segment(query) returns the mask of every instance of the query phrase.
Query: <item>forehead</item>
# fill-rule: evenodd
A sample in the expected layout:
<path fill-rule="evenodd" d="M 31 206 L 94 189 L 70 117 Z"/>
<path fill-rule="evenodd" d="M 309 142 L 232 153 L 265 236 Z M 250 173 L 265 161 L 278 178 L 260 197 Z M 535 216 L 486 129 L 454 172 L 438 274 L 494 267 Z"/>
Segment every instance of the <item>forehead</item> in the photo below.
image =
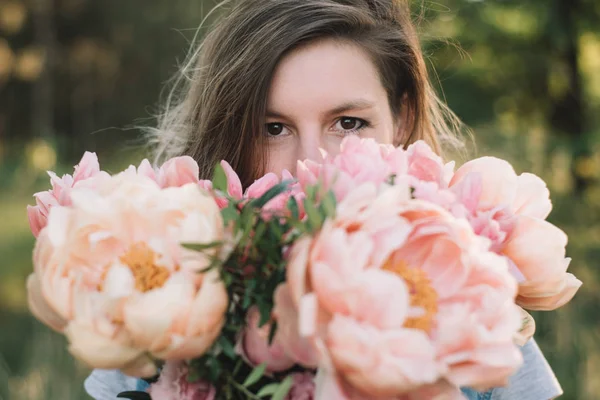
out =
<path fill-rule="evenodd" d="M 360 98 L 374 102 L 386 100 L 386 93 L 381 83 L 377 69 L 366 51 L 353 43 L 329 39 L 308 44 L 293 51 L 283 58 L 277 67 L 273 77 L 270 89 L 268 103 L 269 108 L 294 107 L 305 107 L 310 104 L 320 107 L 335 107 L 341 103 L 356 98 Z"/>

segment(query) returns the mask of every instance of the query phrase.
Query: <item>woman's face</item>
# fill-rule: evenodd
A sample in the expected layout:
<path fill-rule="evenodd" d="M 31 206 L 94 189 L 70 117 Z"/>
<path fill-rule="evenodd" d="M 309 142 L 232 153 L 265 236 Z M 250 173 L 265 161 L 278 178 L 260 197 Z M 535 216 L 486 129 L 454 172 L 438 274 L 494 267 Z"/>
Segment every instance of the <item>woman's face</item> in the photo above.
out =
<path fill-rule="evenodd" d="M 381 83 L 377 69 L 367 54 L 356 45 L 332 40 L 326 40 L 313 43 L 292 52 L 279 63 L 274 75 L 268 98 L 265 133 L 268 145 L 267 160 L 267 172 L 280 173 L 284 168 L 295 174 L 297 160 L 311 159 L 318 161 L 321 157 L 319 149 L 323 149 L 332 155 L 338 152 L 340 143 L 345 136 L 357 135 L 363 138 L 372 138 L 383 144 L 392 144 L 400 125 L 400 118 L 392 114 L 385 89 Z"/>

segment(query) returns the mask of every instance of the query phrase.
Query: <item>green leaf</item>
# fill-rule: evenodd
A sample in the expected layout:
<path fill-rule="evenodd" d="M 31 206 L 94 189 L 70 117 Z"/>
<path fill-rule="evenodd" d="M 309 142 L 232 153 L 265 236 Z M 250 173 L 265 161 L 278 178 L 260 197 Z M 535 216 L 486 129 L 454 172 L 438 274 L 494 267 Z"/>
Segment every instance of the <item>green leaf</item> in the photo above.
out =
<path fill-rule="evenodd" d="M 209 358 L 207 361 L 206 365 L 209 367 L 209 371 L 208 371 L 210 379 L 209 379 L 211 382 L 215 382 L 220 378 L 221 374 L 221 369 L 218 361 L 214 358 Z"/>
<path fill-rule="evenodd" d="M 283 400 L 287 395 L 293 383 L 293 379 L 290 375 L 284 379 L 284 380 L 279 386 L 271 399 L 272 400 Z"/>
<path fill-rule="evenodd" d="M 319 230 L 320 226 L 321 219 L 317 210 L 313 202 L 307 198 L 304 201 L 304 207 L 307 217 L 309 225 L 312 231 Z"/>
<path fill-rule="evenodd" d="M 194 382 L 198 381 L 200 378 L 200 374 L 198 370 L 194 368 L 189 368 L 188 371 L 186 378 L 187 382 L 193 383 Z"/>
<path fill-rule="evenodd" d="M 273 341 L 273 339 L 277 330 L 277 321 L 275 321 L 271 324 L 270 328 L 268 340 L 268 344 L 271 345 Z"/>
<path fill-rule="evenodd" d="M 262 377 L 266 369 L 266 363 L 263 363 L 258 366 L 254 368 L 250 374 L 246 379 L 243 384 L 244 387 L 248 387 L 259 381 L 261 377 Z"/>
<path fill-rule="evenodd" d="M 230 342 L 225 336 L 221 336 L 218 342 L 226 356 L 232 359 L 238 358 L 237 357 L 233 346 Z"/>
<path fill-rule="evenodd" d="M 221 165 L 217 164 L 214 170 L 212 184 L 213 182 L 213 188 L 224 193 L 228 193 L 227 189 L 228 185 L 227 177 L 225 171 Z"/>
<path fill-rule="evenodd" d="M 336 206 L 337 202 L 335 196 L 335 195 L 332 191 L 328 191 L 326 195 L 325 195 L 321 205 L 323 210 L 325 213 L 325 217 L 330 218 L 335 216 L 336 212 Z"/>
<path fill-rule="evenodd" d="M 271 320 L 271 315 L 272 307 L 268 305 L 263 302 L 262 302 L 258 304 L 260 315 L 259 327 L 261 327 Z"/>
<path fill-rule="evenodd" d="M 248 291 L 246 291 L 242 302 L 242 308 L 245 309 L 249 308 L 250 304 L 251 306 L 252 298 L 252 293 Z"/>
<path fill-rule="evenodd" d="M 387 182 L 390 185 L 395 185 L 395 181 L 397 176 L 396 174 L 392 174 L 388 177 Z"/>
<path fill-rule="evenodd" d="M 221 246 L 224 243 L 220 241 L 214 241 L 216 242 L 204 243 L 180 243 L 183 247 L 193 251 L 201 252 L 205 250 Z"/>
<path fill-rule="evenodd" d="M 225 226 L 226 225 L 231 221 L 236 221 L 239 217 L 239 212 L 236 208 L 234 204 L 230 204 L 229 206 L 221 210 L 221 214 L 223 218 L 224 222 Z"/>
<path fill-rule="evenodd" d="M 263 387 L 257 394 L 258 397 L 264 397 L 272 395 L 276 392 L 280 385 L 280 383 L 272 383 Z"/>
<path fill-rule="evenodd" d="M 255 243 L 259 241 L 265 233 L 267 228 L 267 224 L 263 223 L 259 223 L 256 227 L 252 239 Z"/>
<path fill-rule="evenodd" d="M 305 198 L 310 200 L 313 201 L 316 199 L 317 187 L 316 185 L 310 185 L 312 186 L 308 186 L 305 190 Z"/>
<path fill-rule="evenodd" d="M 297 201 L 295 197 L 291 196 L 288 201 L 287 207 L 290 211 L 293 219 L 295 220 L 299 219 L 299 214 L 300 214 L 299 210 L 299 206 Z"/>
<path fill-rule="evenodd" d="M 278 195 L 287 191 L 289 186 L 289 182 L 285 181 L 273 186 L 273 187 L 268 190 L 260 197 L 252 200 L 251 205 L 256 208 L 261 208 Z"/>

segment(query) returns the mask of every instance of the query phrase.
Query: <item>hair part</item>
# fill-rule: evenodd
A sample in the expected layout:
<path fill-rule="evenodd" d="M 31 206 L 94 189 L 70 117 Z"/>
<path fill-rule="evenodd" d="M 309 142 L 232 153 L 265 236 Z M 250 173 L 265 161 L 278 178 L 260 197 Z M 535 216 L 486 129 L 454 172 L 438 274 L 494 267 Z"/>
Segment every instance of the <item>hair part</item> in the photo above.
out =
<path fill-rule="evenodd" d="M 159 119 L 158 127 L 150 131 L 151 143 L 155 145 L 155 161 L 179 155 L 191 155 L 200 165 L 200 178 L 210 178 L 216 164 L 222 159 L 228 161 L 239 175 L 243 185 L 247 186 L 264 172 L 264 130 L 267 99 L 273 75 L 279 62 L 286 54 L 313 41 L 331 38 L 358 45 L 369 54 L 378 70 L 393 113 L 406 116 L 396 144 L 407 145 L 418 140 L 425 140 L 439 153 L 447 146 L 457 148 L 461 145 L 456 135 L 461 125 L 458 119 L 437 96 L 430 82 L 407 0 L 230 0 L 219 3 L 221 7 L 237 2 L 230 12 L 218 21 L 200 44 L 190 52 L 186 63 L 176 77 Z"/>

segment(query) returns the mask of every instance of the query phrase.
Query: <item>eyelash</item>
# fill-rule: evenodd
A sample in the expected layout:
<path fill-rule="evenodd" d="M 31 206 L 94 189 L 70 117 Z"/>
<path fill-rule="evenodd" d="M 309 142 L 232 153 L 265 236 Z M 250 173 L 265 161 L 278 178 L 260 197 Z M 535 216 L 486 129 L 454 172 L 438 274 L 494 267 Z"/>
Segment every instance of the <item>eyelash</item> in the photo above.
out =
<path fill-rule="evenodd" d="M 341 135 L 346 136 L 353 135 L 357 133 L 362 130 L 371 126 L 370 122 L 364 119 L 355 117 L 343 116 L 336 120 L 334 126 L 338 124 L 340 122 L 345 119 L 351 119 L 356 121 L 359 122 L 360 126 L 361 127 L 349 130 L 337 130 L 339 131 Z"/>
<path fill-rule="evenodd" d="M 360 127 L 353 129 L 345 131 L 346 130 L 342 130 L 332 129 L 339 134 L 343 136 L 348 136 L 353 135 L 366 128 L 371 127 L 371 123 L 368 120 L 356 117 L 342 116 L 335 121 L 334 126 L 344 119 L 350 119 L 355 120 L 360 123 Z M 283 136 L 279 135 L 269 135 L 267 131 L 266 135 L 269 140 L 280 140 L 286 137 L 287 135 Z M 270 122 L 272 123 L 267 123 L 265 129 L 267 130 L 269 125 L 275 124 L 282 125 L 285 129 L 289 129 L 283 123 L 277 122 Z"/>

